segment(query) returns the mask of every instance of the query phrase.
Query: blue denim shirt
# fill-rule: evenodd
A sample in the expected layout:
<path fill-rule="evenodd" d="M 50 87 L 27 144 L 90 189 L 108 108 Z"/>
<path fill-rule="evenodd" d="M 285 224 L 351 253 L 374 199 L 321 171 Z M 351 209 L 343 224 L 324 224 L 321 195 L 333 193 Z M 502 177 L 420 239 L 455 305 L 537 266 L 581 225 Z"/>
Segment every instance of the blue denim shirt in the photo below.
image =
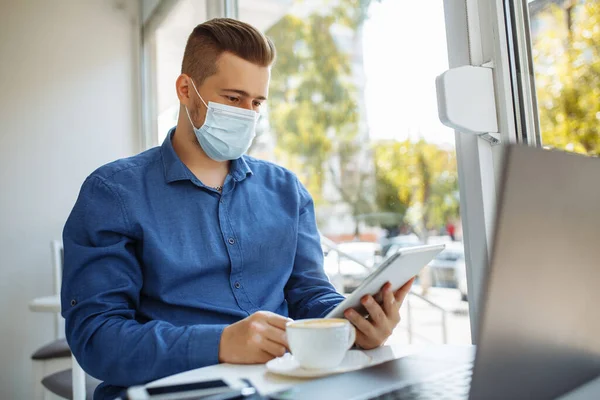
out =
<path fill-rule="evenodd" d="M 173 129 L 162 145 L 130 158 L 119 160 L 99 168 L 86 179 L 64 229 L 63 235 L 65 255 L 62 291 L 62 313 L 66 320 L 66 334 L 71 349 L 84 370 L 105 383 L 96 391 L 95 398 L 113 398 L 120 388 L 143 383 L 183 371 L 218 363 L 219 343 L 223 328 L 260 310 L 266 310 L 296 319 L 321 317 L 343 300 L 329 282 L 323 270 L 323 256 L 311 196 L 292 172 L 273 164 L 245 156 L 232 162 L 222 193 L 203 185 L 178 158 L 172 146 Z"/>

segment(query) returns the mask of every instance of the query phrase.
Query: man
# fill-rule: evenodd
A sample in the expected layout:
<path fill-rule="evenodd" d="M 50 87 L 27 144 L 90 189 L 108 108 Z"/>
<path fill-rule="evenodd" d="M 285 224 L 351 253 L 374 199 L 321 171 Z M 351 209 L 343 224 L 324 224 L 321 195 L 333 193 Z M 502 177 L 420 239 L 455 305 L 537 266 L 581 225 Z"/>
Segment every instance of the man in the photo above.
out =
<path fill-rule="evenodd" d="M 101 167 L 87 178 L 64 230 L 65 261 L 62 296 L 67 338 L 78 361 L 89 374 L 105 381 L 96 391 L 95 398 L 113 398 L 121 388 L 187 370 L 218 363 L 263 363 L 286 352 L 285 326 L 289 316 L 294 319 L 322 317 L 343 300 L 323 274 L 323 258 L 311 196 L 292 173 L 279 166 L 243 155 L 251 145 L 258 112 L 266 100 L 275 50 L 272 42 L 253 27 L 232 19 L 215 19 L 197 26 L 188 39 L 176 91 L 181 104 L 177 126 L 170 131 L 162 146 Z M 399 308 L 410 287 L 410 283 L 394 294 L 387 285 L 381 307 L 370 296 L 363 299 L 371 318 L 366 319 L 349 309 L 346 316 L 357 327 L 357 345 L 368 349 L 381 345 L 399 322 Z"/>

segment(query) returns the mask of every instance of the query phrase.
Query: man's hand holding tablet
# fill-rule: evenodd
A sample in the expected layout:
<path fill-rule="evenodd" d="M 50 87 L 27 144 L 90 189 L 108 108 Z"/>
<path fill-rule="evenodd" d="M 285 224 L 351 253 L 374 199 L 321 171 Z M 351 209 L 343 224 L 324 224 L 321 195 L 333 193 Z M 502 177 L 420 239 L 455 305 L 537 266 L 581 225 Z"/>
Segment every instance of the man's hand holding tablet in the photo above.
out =
<path fill-rule="evenodd" d="M 399 309 L 410 290 L 415 277 L 422 268 L 444 249 L 445 245 L 430 245 L 402 249 L 389 257 L 351 294 L 326 316 L 330 318 L 346 318 L 357 328 L 356 344 L 364 349 L 371 349 L 382 345 L 392 333 L 400 321 Z"/>
<path fill-rule="evenodd" d="M 361 302 L 364 308 L 368 313 L 368 318 L 360 314 L 352 308 L 345 311 L 344 316 L 357 328 L 355 344 L 362 348 L 367 350 L 381 346 L 391 335 L 393 331 L 400 321 L 400 315 L 399 311 L 402 304 L 409 292 L 414 280 L 414 276 L 399 289 L 393 292 L 391 283 L 387 282 L 383 287 L 381 291 L 383 299 L 382 304 L 378 303 L 372 295 L 366 295 L 362 297 Z"/>

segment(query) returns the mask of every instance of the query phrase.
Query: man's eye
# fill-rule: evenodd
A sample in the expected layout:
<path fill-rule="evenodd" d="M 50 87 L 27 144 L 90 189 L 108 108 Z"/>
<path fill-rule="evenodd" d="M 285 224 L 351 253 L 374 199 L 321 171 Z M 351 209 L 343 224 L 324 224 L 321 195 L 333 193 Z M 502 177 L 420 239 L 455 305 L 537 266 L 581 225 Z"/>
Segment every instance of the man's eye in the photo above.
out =
<path fill-rule="evenodd" d="M 231 96 L 227 96 L 227 98 L 229 101 L 234 103 L 239 101 L 239 98 Z"/>
<path fill-rule="evenodd" d="M 261 102 L 257 101 L 255 101 L 254 104 L 255 107 L 259 107 L 263 104 Z"/>

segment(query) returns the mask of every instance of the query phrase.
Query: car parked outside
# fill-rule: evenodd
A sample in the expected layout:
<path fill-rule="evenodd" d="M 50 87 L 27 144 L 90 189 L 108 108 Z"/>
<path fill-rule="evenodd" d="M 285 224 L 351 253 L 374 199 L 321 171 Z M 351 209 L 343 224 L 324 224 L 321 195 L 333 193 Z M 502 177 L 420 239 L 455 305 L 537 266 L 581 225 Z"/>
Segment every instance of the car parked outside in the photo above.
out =
<path fill-rule="evenodd" d="M 428 265 L 431 276 L 432 286 L 440 287 L 455 288 L 459 289 L 462 298 L 466 300 L 466 273 L 464 247 L 462 242 L 451 242 L 445 243 L 446 248 L 435 257 Z"/>
<path fill-rule="evenodd" d="M 330 248 L 326 253 L 324 265 L 325 272 L 338 290 L 342 288 L 344 293 L 350 293 L 378 266 L 382 259 L 381 252 L 381 245 L 373 242 L 345 242 L 337 245 L 338 252 Z M 343 255 L 346 254 L 351 257 Z"/>
<path fill-rule="evenodd" d="M 387 238 L 381 240 L 382 252 L 386 258 L 395 253 L 398 249 L 402 248 L 418 246 L 423 244 L 423 243 L 416 234 L 409 234 L 407 235 L 403 235 Z"/>

